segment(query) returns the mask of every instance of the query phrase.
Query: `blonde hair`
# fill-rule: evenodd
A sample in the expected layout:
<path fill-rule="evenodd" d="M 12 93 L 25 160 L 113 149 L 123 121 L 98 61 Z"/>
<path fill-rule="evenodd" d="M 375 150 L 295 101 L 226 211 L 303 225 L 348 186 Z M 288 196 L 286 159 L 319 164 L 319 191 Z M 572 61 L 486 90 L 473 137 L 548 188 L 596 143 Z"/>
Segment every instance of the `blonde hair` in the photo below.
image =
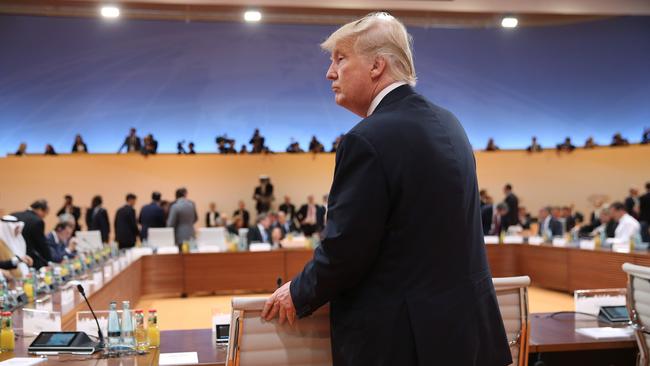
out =
<path fill-rule="evenodd" d="M 331 53 L 340 41 L 351 42 L 356 52 L 367 57 L 382 57 L 387 61 L 389 73 L 396 81 L 404 81 L 414 87 L 417 81 L 413 59 L 412 44 L 412 38 L 408 33 L 404 25 L 396 18 L 386 12 L 377 12 L 369 14 L 358 20 L 344 25 L 333 33 L 321 44 L 321 48 Z"/>

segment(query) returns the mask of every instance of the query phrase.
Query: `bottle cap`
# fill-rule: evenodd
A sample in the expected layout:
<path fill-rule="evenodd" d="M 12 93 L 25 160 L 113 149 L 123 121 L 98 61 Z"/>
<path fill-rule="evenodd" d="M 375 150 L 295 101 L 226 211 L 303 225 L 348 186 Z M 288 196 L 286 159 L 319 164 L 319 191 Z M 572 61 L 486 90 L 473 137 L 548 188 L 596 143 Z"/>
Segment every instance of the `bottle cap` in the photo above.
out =
<path fill-rule="evenodd" d="M 157 312 L 157 310 L 153 309 L 149 309 L 148 312 L 150 313 Z"/>
<path fill-rule="evenodd" d="M 139 309 L 135 310 L 135 313 L 138 314 L 142 314 L 143 312 L 143 310 Z"/>
<path fill-rule="evenodd" d="M 3 312 L 2 311 L 1 316 L 6 316 L 4 317 L 8 316 L 11 316 L 12 314 L 11 312 L 5 311 L 7 312 Z"/>

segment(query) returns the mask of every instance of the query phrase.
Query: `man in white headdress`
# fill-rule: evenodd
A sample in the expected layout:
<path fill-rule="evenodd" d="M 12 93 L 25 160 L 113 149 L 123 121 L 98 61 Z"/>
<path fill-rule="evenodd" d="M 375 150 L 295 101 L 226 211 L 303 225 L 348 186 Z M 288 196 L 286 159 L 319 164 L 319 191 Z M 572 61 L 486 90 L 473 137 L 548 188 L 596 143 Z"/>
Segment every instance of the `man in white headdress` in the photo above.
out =
<path fill-rule="evenodd" d="M 27 274 L 29 271 L 28 267 L 33 265 L 33 261 L 32 258 L 26 255 L 26 244 L 22 234 L 24 223 L 20 221 L 14 216 L 7 215 L 0 218 L 0 247 L 2 248 L 1 252 L 7 252 L 10 254 L 4 256 L 4 260 L 0 260 L 0 269 L 6 269 L 8 270 L 18 268 L 23 275 Z"/>

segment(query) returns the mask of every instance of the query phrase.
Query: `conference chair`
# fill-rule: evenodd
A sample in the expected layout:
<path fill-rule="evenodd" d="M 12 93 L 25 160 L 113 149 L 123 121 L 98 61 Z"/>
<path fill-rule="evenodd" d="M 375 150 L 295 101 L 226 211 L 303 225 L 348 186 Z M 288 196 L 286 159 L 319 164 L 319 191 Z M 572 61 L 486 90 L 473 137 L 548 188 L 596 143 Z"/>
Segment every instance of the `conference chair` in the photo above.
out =
<path fill-rule="evenodd" d="M 157 248 L 168 247 L 175 247 L 174 228 L 149 228 L 147 241 L 149 246 Z"/>
<path fill-rule="evenodd" d="M 499 306 L 507 336 L 513 361 L 511 365 L 520 366 L 528 365 L 529 331 L 528 304 L 528 293 L 527 289 L 530 284 L 530 279 L 527 275 L 518 277 L 513 277 L 493 278 L 493 282 L 495 289 Z"/>
<path fill-rule="evenodd" d="M 103 246 L 100 230 L 93 230 L 91 231 L 76 231 L 75 236 L 77 243 L 76 248 L 78 252 L 87 253 L 98 250 L 102 250 Z"/>
<path fill-rule="evenodd" d="M 646 328 L 650 321 L 650 267 L 641 266 L 628 263 L 624 263 L 622 267 L 623 271 L 627 273 L 628 278 L 627 291 L 627 299 L 626 304 L 639 350 L 637 358 L 637 365 L 650 365 L 649 353 L 650 345 L 650 329 Z"/>
<path fill-rule="evenodd" d="M 234 297 L 232 301 L 232 313 L 230 327 L 230 339 L 227 352 L 227 366 L 299 365 L 311 365 L 328 366 L 332 365 L 331 353 L 329 319 L 329 309 L 326 305 L 310 316 L 296 321 L 292 327 L 287 323 L 280 325 L 277 319 L 268 322 L 261 319 L 261 312 L 267 298 L 252 298 Z"/>
<path fill-rule="evenodd" d="M 221 227 L 217 227 L 215 228 L 198 228 L 197 233 L 197 244 L 200 252 L 223 252 L 227 250 L 226 245 L 225 236 L 226 238 L 226 232 L 225 228 Z"/>

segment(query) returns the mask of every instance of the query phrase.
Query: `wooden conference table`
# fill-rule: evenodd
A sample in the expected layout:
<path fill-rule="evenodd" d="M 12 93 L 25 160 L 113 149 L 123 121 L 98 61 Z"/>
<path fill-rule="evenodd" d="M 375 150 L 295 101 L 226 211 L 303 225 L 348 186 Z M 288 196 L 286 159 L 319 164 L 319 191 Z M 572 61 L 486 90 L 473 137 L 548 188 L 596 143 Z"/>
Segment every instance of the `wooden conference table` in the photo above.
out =
<path fill-rule="evenodd" d="M 267 293 L 275 290 L 278 278 L 287 281 L 300 271 L 313 254 L 312 249 L 262 252 L 209 253 L 146 255 L 127 263 L 123 259 L 119 265 L 110 265 L 113 271 L 97 270 L 98 284 L 86 286 L 89 299 L 96 309 L 106 309 L 111 300 L 129 300 L 133 305 L 142 297 L 212 294 Z M 487 245 L 487 252 L 494 277 L 529 275 L 534 286 L 569 292 L 580 289 L 626 287 L 626 278 L 620 267 L 625 261 L 650 266 L 650 252 L 615 253 L 605 249 L 590 250 L 542 245 Z M 567 319 L 567 313 L 552 317 L 548 314 L 531 314 L 530 353 L 572 352 L 602 350 L 627 350 L 631 355 L 636 347 L 633 338 L 614 341 L 599 341 L 576 335 L 574 331 L 577 326 L 605 326 L 592 319 Z M 225 363 L 225 349 L 213 345 L 211 329 L 184 331 L 162 331 L 160 352 L 198 352 L 200 364 L 220 365 Z M 62 330 L 76 330 L 76 312 L 88 310 L 82 298 L 70 289 L 51 294 L 54 310 L 61 312 Z M 96 363 L 101 366 L 115 364 L 158 365 L 158 350 L 147 355 L 115 359 L 100 359 L 96 357 L 64 356 L 51 357 L 46 363 L 55 362 Z M 0 353 L 0 360 L 25 355 L 27 345 L 31 342 L 31 338 L 18 338 L 15 352 Z M 70 299 L 74 299 L 62 305 L 62 298 Z M 21 316 L 21 310 L 17 310 L 14 319 Z"/>

